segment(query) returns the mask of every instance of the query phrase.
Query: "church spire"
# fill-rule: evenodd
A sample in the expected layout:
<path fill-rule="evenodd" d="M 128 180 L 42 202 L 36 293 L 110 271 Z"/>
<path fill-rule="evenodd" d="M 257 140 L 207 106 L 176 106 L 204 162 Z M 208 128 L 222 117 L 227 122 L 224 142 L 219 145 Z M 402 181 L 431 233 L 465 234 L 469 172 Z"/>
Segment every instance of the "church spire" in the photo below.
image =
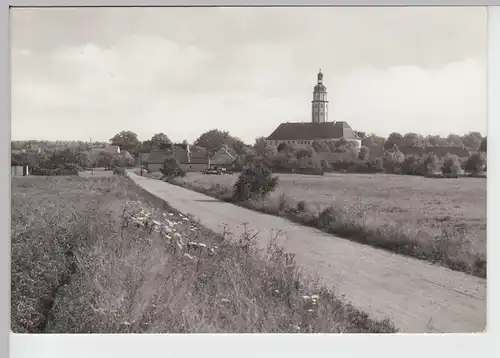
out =
<path fill-rule="evenodd" d="M 320 68 L 318 73 L 317 76 L 318 84 L 321 84 L 323 80 L 323 75 L 321 71 L 321 68 Z"/>
<path fill-rule="evenodd" d="M 327 122 L 328 118 L 328 110 L 327 89 L 323 82 L 323 74 L 320 68 L 317 77 L 317 83 L 314 87 L 312 105 L 312 123 L 318 123 Z"/>

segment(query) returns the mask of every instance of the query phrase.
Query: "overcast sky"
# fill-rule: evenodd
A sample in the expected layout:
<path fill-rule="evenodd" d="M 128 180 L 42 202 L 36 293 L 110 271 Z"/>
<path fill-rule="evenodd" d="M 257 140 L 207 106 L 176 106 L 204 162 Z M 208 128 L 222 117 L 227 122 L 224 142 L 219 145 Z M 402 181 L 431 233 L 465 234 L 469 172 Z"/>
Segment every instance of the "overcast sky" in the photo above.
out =
<path fill-rule="evenodd" d="M 311 102 L 318 69 L 322 68 L 330 102 L 329 120 L 347 121 L 354 129 L 386 136 L 393 131 L 443 135 L 476 131 L 486 134 L 486 77 L 487 21 L 485 8 L 331 8 L 104 8 L 14 9 L 12 15 L 12 139 L 108 140 L 120 130 L 133 130 L 143 141 L 158 132 L 164 132 L 174 141 L 194 140 L 204 131 L 214 128 L 224 129 L 250 143 L 258 136 L 267 136 L 282 122 L 311 121 Z"/>

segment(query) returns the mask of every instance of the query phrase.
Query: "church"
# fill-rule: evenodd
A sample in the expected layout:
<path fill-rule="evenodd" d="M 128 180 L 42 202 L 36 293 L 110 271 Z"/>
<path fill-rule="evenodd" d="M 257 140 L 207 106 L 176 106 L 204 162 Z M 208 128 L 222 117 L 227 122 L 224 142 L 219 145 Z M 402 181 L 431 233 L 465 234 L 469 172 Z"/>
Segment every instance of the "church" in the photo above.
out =
<path fill-rule="evenodd" d="M 361 140 L 347 123 L 343 121 L 337 121 L 328 122 L 328 106 L 327 89 L 323 82 L 323 74 L 320 70 L 317 76 L 317 83 L 314 87 L 311 105 L 311 122 L 291 122 L 281 123 L 266 139 L 268 145 L 277 146 L 282 143 L 290 144 L 309 145 L 314 141 L 324 141 L 337 140 L 343 137 L 347 140 L 357 142 L 361 147 Z"/>

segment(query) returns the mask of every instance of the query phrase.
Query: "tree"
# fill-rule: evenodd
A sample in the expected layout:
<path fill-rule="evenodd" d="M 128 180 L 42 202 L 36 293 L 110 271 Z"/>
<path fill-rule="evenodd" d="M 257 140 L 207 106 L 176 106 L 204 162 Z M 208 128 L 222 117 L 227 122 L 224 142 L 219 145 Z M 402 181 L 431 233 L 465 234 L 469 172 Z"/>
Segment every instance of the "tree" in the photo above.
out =
<path fill-rule="evenodd" d="M 448 146 L 448 143 L 446 139 L 441 137 L 440 135 L 427 135 L 423 140 L 423 145 L 427 147 L 444 147 Z"/>
<path fill-rule="evenodd" d="M 160 149 L 170 148 L 172 144 L 171 140 L 170 140 L 166 134 L 162 133 L 156 133 L 150 140 L 150 142 L 151 148 Z"/>
<path fill-rule="evenodd" d="M 415 133 L 410 132 L 405 134 L 402 140 L 402 142 L 401 146 L 414 147 L 422 147 L 423 143 L 423 138 L 422 136 Z"/>
<path fill-rule="evenodd" d="M 400 133 L 394 132 L 390 134 L 387 140 L 384 144 L 384 149 L 388 150 L 391 149 L 396 145 L 399 147 L 402 146 L 403 142 L 403 137 Z"/>
<path fill-rule="evenodd" d="M 439 161 L 439 158 L 433 153 L 429 153 L 428 155 L 424 156 L 420 170 L 419 170 L 422 175 L 426 175 L 430 173 L 436 173 L 441 172 L 442 168 L 442 166 Z"/>
<path fill-rule="evenodd" d="M 370 150 L 368 147 L 364 146 L 362 146 L 359 151 L 358 156 L 359 159 L 362 160 L 367 160 L 369 158 Z"/>
<path fill-rule="evenodd" d="M 239 141 L 233 138 L 227 131 L 221 131 L 217 129 L 212 129 L 202 134 L 193 144 L 197 146 L 203 147 L 212 155 L 217 151 L 225 144 L 227 144 L 234 148 L 233 146 Z"/>
<path fill-rule="evenodd" d="M 446 140 L 448 144 L 448 146 L 463 147 L 464 145 L 464 144 L 461 137 L 455 134 L 449 134 Z"/>
<path fill-rule="evenodd" d="M 122 131 L 117 134 L 112 138 L 110 140 L 111 144 L 114 145 L 119 146 L 121 150 L 126 150 L 132 153 L 136 154 L 141 146 L 141 142 L 139 141 L 136 133 L 129 131 Z"/>
<path fill-rule="evenodd" d="M 442 170 L 443 174 L 447 174 L 456 175 L 461 173 L 462 171 L 460 160 L 458 156 L 450 154 L 447 154 L 444 159 Z"/>
<path fill-rule="evenodd" d="M 240 202 L 245 201 L 256 196 L 262 198 L 274 191 L 278 183 L 278 177 L 272 175 L 271 170 L 263 166 L 249 166 L 242 171 L 233 187 L 233 200 Z"/>
<path fill-rule="evenodd" d="M 168 179 L 170 179 L 179 176 L 184 176 L 185 174 L 176 158 L 172 156 L 169 157 L 165 159 L 163 168 L 160 170 L 164 176 Z"/>
<path fill-rule="evenodd" d="M 267 142 L 265 137 L 257 137 L 255 140 L 254 148 L 258 156 L 259 155 L 263 155 L 264 152 L 267 146 Z"/>
<path fill-rule="evenodd" d="M 359 131 L 354 131 L 355 134 L 362 140 L 366 138 L 367 137 L 365 132 Z"/>
<path fill-rule="evenodd" d="M 482 152 L 486 153 L 487 151 L 487 136 L 486 138 L 485 136 L 481 142 L 479 149 L 479 152 Z"/>
<path fill-rule="evenodd" d="M 486 167 L 486 156 L 484 152 L 478 152 L 473 154 L 467 159 L 467 160 L 465 164 L 465 171 L 470 173 L 473 174 L 478 174 L 484 171 L 485 167 Z"/>
<path fill-rule="evenodd" d="M 482 135 L 478 132 L 469 132 L 469 133 L 465 135 L 462 137 L 462 141 L 464 146 L 471 151 L 478 151 L 479 148 L 483 139 Z"/>
<path fill-rule="evenodd" d="M 376 148 L 383 148 L 387 139 L 380 137 L 372 133 L 368 136 L 362 140 L 361 145 L 367 147 L 371 149 Z"/>

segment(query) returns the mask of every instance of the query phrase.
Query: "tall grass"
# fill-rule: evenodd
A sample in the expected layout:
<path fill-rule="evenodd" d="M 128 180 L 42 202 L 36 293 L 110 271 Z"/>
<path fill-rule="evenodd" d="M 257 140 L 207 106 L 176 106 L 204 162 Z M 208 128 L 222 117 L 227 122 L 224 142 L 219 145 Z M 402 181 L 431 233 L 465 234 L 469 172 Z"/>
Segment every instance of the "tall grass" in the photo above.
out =
<path fill-rule="evenodd" d="M 258 252 L 249 233 L 235 239 L 230 233 L 216 236 L 191 218 L 177 212 L 142 192 L 126 177 L 97 179 L 39 178 L 35 180 L 12 180 L 12 297 L 11 324 L 13 332 L 91 333 L 115 333 L 264 332 L 395 332 L 390 321 L 375 321 L 337 298 L 315 280 L 302 274 L 295 264 L 294 256 L 272 243 L 265 252 Z"/>
<path fill-rule="evenodd" d="M 465 232 L 436 221 L 433 228 L 438 235 L 430 235 L 424 228 L 416 229 L 414 225 L 406 225 L 394 222 L 389 222 L 372 217 L 364 211 L 362 207 L 345 206 L 334 202 L 323 210 L 319 210 L 313 205 L 305 200 L 297 201 L 283 193 L 278 196 L 270 197 L 260 200 L 250 200 L 240 203 L 234 203 L 250 209 L 273 215 L 285 217 L 295 222 L 316 228 L 335 235 L 358 242 L 445 266 L 453 270 L 464 272 L 479 277 L 486 278 L 486 254 L 476 251 L 474 246 Z M 204 186 L 202 183 L 192 182 L 182 178 L 176 178 L 172 183 L 219 199 L 228 202 L 232 202 L 232 188 L 219 183 Z"/>

